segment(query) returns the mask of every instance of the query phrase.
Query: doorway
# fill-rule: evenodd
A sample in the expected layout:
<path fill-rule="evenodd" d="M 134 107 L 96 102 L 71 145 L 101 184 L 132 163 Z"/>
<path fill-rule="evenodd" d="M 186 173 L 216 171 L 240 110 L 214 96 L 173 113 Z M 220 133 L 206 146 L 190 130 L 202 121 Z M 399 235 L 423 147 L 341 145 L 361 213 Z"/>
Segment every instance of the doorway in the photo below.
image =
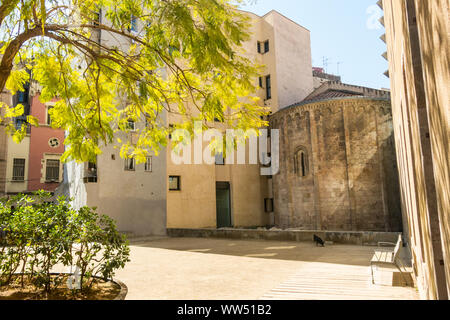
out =
<path fill-rule="evenodd" d="M 217 228 L 221 228 L 232 227 L 231 210 L 231 201 L 230 182 L 216 182 L 216 202 L 217 224 Z"/>

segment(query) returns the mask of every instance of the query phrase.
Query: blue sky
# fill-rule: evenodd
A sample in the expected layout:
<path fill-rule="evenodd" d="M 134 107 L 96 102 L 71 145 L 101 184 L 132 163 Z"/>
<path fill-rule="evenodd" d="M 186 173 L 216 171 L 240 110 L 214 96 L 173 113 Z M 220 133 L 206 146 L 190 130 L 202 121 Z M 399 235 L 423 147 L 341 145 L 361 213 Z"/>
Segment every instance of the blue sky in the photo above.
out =
<path fill-rule="evenodd" d="M 390 88 L 389 79 L 382 74 L 388 69 L 388 63 L 381 56 L 386 50 L 386 46 L 379 38 L 385 31 L 376 20 L 382 15 L 381 10 L 376 5 L 377 0 L 246 0 L 246 5 L 242 6 L 242 9 L 253 12 L 259 15 L 263 15 L 273 9 L 277 11 L 310 30 L 312 50 L 313 66 L 323 67 L 323 56 L 328 59 L 327 71 L 336 75 L 338 68 L 337 62 L 340 62 L 338 74 L 342 76 L 342 82 L 375 88 Z"/>

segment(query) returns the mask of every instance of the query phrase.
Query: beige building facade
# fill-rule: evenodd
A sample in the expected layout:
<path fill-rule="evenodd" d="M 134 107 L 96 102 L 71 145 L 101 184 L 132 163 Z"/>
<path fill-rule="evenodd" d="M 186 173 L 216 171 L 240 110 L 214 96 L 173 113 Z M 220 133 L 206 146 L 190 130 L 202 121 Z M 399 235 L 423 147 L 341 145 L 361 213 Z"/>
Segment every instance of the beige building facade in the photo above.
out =
<path fill-rule="evenodd" d="M 274 224 L 272 208 L 268 204 L 274 198 L 271 191 L 272 177 L 262 176 L 260 164 L 249 164 L 249 147 L 247 143 L 246 150 L 247 164 L 194 164 L 194 147 L 192 147 L 192 164 L 175 164 L 171 157 L 171 149 L 167 149 L 167 170 L 170 181 L 177 181 L 178 187 L 169 188 L 167 196 L 167 228 L 195 228 L 254 227 Z M 244 55 L 256 63 L 265 66 L 260 78 L 254 80 L 259 87 L 258 93 L 263 105 L 270 108 L 272 114 L 288 105 L 304 99 L 313 89 L 310 38 L 310 32 L 306 29 L 275 11 L 272 11 L 261 17 L 251 13 L 246 13 L 251 19 L 251 40 L 246 42 L 243 46 Z M 224 132 L 225 128 L 216 123 L 211 125 Z M 202 151 L 207 148 L 209 142 L 203 142 Z M 178 119 L 169 115 L 169 123 Z M 237 163 L 237 154 L 233 162 Z"/>
<path fill-rule="evenodd" d="M 420 0 L 384 0 L 379 2 L 385 14 L 383 21 L 386 29 L 387 56 L 389 61 L 389 75 L 391 79 L 393 120 L 399 168 L 402 203 L 402 208 L 406 215 L 412 259 L 415 278 L 422 297 L 428 299 L 448 299 L 450 291 L 450 203 L 449 125 L 450 43 L 449 0 L 424 1 Z"/>

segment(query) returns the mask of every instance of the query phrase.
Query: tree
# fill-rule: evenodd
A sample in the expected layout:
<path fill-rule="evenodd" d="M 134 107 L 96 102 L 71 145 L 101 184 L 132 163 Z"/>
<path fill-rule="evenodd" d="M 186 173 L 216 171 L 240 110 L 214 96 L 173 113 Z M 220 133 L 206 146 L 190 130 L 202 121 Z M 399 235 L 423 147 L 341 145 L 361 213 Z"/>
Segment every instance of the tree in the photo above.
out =
<path fill-rule="evenodd" d="M 23 90 L 23 86 L 31 77 L 41 87 L 41 100 L 45 102 L 55 98 L 60 99 L 50 111 L 52 127 L 64 129 L 68 132 L 63 160 L 94 161 L 102 144 L 120 143 L 122 157 L 134 157 L 142 163 L 149 151 L 159 152 L 161 146 L 167 145 L 167 136 L 171 129 L 161 114 L 168 113 L 179 115 L 180 122 L 175 126 L 193 131 L 193 121 L 201 121 L 205 126 L 216 119 L 230 126 L 245 130 L 267 124 L 260 119 L 266 110 L 256 102 L 254 82 L 259 68 L 241 54 L 241 46 L 248 38 L 248 19 L 239 13 L 229 0 L 0 0 L 0 90 L 6 88 L 13 93 Z M 135 144 L 120 139 L 129 131 L 128 121 L 146 121 L 146 128 L 136 131 L 138 138 Z M 23 107 L 10 108 L 3 104 L 6 119 L 23 114 Z M 17 141 L 25 135 L 25 126 L 17 132 L 10 126 Z M 99 33 L 115 41 L 97 41 Z M 27 117 L 30 124 L 37 125 L 37 118 Z"/>

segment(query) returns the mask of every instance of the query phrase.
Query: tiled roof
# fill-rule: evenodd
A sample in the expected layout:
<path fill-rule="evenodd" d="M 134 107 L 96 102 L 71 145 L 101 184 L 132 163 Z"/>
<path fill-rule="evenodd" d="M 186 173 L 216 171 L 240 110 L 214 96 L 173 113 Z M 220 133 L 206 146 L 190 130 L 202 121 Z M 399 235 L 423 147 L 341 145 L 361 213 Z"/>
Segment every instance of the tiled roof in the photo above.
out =
<path fill-rule="evenodd" d="M 335 90 L 331 89 L 317 95 L 311 96 L 310 96 L 303 101 L 304 102 L 311 102 L 315 101 L 324 100 L 335 98 L 347 97 L 352 96 L 362 96 L 364 95 L 356 92 L 347 91 L 343 90 Z"/>

